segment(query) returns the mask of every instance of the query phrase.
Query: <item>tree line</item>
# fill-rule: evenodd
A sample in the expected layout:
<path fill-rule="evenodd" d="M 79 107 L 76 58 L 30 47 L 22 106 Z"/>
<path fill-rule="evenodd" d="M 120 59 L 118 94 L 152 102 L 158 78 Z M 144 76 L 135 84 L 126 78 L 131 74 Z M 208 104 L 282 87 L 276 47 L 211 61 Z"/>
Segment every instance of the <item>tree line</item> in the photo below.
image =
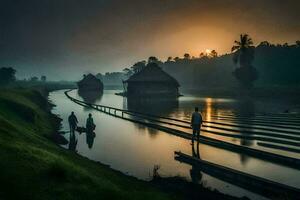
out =
<path fill-rule="evenodd" d="M 16 76 L 16 72 L 17 72 L 14 68 L 10 67 L 4 67 L 0 68 L 0 86 L 5 86 L 10 85 L 16 82 L 17 81 Z M 43 75 L 39 78 L 35 76 L 32 77 L 27 80 L 25 79 L 22 81 L 31 82 L 36 82 L 40 81 L 41 82 L 45 82 L 47 81 L 47 77 Z"/>
<path fill-rule="evenodd" d="M 241 34 L 239 40 L 233 42 L 232 52 L 224 55 L 220 55 L 215 51 L 211 51 L 211 55 L 206 52 L 200 53 L 199 57 L 191 57 L 187 52 L 181 58 L 168 56 L 167 60 L 163 61 L 154 56 L 150 56 L 148 60 L 138 61 L 130 67 L 125 68 L 123 72 L 127 77 L 140 71 L 146 66 L 147 62 L 155 62 L 166 71 L 178 80 L 183 87 L 188 88 L 222 88 L 235 87 L 238 85 L 248 89 L 254 85 L 261 86 L 300 86 L 300 80 L 298 76 L 300 73 L 300 41 L 297 41 L 293 44 L 272 44 L 265 40 L 255 47 L 251 38 L 248 34 Z"/>

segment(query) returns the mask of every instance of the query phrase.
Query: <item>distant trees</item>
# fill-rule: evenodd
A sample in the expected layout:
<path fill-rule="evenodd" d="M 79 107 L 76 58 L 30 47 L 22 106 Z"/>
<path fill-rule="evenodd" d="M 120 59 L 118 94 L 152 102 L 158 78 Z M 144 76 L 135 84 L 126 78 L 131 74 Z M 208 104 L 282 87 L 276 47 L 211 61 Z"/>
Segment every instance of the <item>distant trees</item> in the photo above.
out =
<path fill-rule="evenodd" d="M 124 68 L 123 71 L 124 74 L 128 77 L 129 77 L 133 74 L 132 70 L 128 68 Z"/>
<path fill-rule="evenodd" d="M 253 86 L 253 82 L 258 78 L 258 74 L 256 69 L 252 66 L 252 63 L 254 59 L 254 48 L 252 39 L 246 34 L 241 34 L 240 36 L 240 40 L 238 41 L 234 41 L 234 46 L 232 47 L 233 57 L 233 61 L 236 65 L 240 65 L 234 70 L 233 74 L 237 80 L 241 83 L 242 86 L 248 89 L 249 89 Z"/>
<path fill-rule="evenodd" d="M 189 60 L 191 58 L 190 54 L 186 53 L 184 55 L 184 59 Z"/>
<path fill-rule="evenodd" d="M 136 63 L 131 67 L 131 70 L 134 72 L 132 73 L 137 73 L 141 71 L 145 66 L 146 68 L 146 61 L 140 61 Z M 153 57 L 152 60 L 152 62 L 154 62 L 158 60 L 157 58 Z"/>
<path fill-rule="evenodd" d="M 8 85 L 8 84 L 13 82 L 17 79 L 16 78 L 15 76 L 16 70 L 11 67 L 3 67 L 1 68 L 0 69 L 0 85 Z"/>
<path fill-rule="evenodd" d="M 46 76 L 42 75 L 44 76 L 41 76 L 40 80 L 43 82 L 46 82 L 47 79 Z"/>
<path fill-rule="evenodd" d="M 153 56 L 150 56 L 148 59 L 148 63 L 152 63 L 153 62 L 157 63 L 159 61 L 157 57 Z"/>
<path fill-rule="evenodd" d="M 259 46 L 267 46 L 268 47 L 272 45 L 267 41 L 264 41 L 260 43 Z"/>
<path fill-rule="evenodd" d="M 167 59 L 167 62 L 171 62 L 172 61 L 172 57 L 170 55 Z"/>
<path fill-rule="evenodd" d="M 33 82 L 37 82 L 39 80 L 38 77 L 34 76 L 30 78 L 30 81 Z"/>
<path fill-rule="evenodd" d="M 211 51 L 209 56 L 213 58 L 217 57 L 218 55 L 217 51 L 215 50 L 213 50 Z"/>
<path fill-rule="evenodd" d="M 105 74 L 101 74 L 101 73 L 96 74 L 96 78 L 100 79 L 102 81 L 105 86 L 118 86 L 122 85 L 122 81 L 124 80 L 132 74 L 128 74 L 127 76 L 127 73 L 131 73 L 132 72 L 129 68 L 125 68 L 123 71 L 124 72 L 106 72 Z"/>

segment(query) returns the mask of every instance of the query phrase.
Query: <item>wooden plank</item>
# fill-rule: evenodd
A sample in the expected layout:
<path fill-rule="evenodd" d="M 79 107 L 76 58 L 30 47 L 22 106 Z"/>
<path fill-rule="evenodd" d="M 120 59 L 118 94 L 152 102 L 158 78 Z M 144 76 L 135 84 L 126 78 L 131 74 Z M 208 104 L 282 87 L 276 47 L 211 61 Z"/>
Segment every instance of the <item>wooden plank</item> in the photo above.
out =
<path fill-rule="evenodd" d="M 261 195 L 269 198 L 284 199 L 300 199 L 300 189 L 279 183 L 246 173 L 229 168 L 194 157 L 188 155 L 180 152 L 175 152 L 175 160 L 189 164 L 210 175 L 218 178 L 219 179 L 241 187 L 250 191 L 252 191 Z"/>

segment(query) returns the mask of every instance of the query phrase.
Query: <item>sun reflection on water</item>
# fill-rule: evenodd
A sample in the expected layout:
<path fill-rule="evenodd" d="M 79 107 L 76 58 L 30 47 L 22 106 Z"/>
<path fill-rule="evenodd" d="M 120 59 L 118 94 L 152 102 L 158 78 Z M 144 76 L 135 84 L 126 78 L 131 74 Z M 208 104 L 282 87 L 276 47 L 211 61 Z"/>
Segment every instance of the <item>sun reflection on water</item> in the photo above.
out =
<path fill-rule="evenodd" d="M 206 98 L 205 101 L 205 107 L 204 114 L 207 121 L 211 121 L 212 109 L 212 98 Z"/>

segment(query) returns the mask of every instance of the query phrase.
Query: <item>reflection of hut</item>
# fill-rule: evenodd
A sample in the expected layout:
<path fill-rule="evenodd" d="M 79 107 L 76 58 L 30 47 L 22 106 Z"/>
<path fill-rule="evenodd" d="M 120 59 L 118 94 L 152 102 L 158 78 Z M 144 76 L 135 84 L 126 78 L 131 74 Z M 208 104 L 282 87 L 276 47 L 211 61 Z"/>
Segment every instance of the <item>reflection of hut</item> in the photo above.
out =
<path fill-rule="evenodd" d="M 88 103 L 92 103 L 92 104 L 98 101 L 100 101 L 103 95 L 103 93 L 98 91 L 90 90 L 78 90 L 78 94 L 84 101 Z"/>
<path fill-rule="evenodd" d="M 128 80 L 124 81 L 125 94 L 128 96 L 143 97 L 152 97 L 156 96 L 171 97 L 178 97 L 179 93 L 178 88 L 179 88 L 179 84 L 176 79 L 171 76 L 165 72 L 155 63 L 150 63 L 144 68 L 140 71 L 130 77 Z"/>
<path fill-rule="evenodd" d="M 178 108 L 178 99 L 176 98 L 166 98 L 158 97 L 156 98 L 128 98 L 126 99 L 127 103 L 127 109 L 144 113 L 148 113 L 156 115 L 160 115 L 167 116 L 172 113 Z"/>
<path fill-rule="evenodd" d="M 93 75 L 91 74 L 87 74 L 89 75 L 84 75 L 84 77 L 81 81 L 77 82 L 78 88 L 79 90 L 84 91 L 98 91 L 103 92 L 103 85 L 102 81 L 97 78 Z"/>

